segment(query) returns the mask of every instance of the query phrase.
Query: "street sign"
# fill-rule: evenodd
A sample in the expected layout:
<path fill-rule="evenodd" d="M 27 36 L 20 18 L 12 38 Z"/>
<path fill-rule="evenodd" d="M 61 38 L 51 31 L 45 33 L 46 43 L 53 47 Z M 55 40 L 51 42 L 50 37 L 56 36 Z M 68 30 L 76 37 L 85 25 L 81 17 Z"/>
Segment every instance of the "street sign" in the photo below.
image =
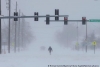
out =
<path fill-rule="evenodd" d="M 89 22 L 100 22 L 100 19 L 90 19 Z"/>
<path fill-rule="evenodd" d="M 96 41 L 94 41 L 93 40 L 92 45 L 96 45 Z"/>

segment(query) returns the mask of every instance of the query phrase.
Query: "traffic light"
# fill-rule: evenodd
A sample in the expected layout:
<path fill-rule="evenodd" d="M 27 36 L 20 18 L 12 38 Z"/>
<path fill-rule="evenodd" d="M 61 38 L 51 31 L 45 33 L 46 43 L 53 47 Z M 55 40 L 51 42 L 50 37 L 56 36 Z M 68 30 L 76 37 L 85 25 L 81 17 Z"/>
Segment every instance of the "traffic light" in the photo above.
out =
<path fill-rule="evenodd" d="M 59 15 L 59 9 L 55 9 L 55 15 L 59 16 L 57 15 Z M 59 17 L 56 17 L 55 18 L 56 21 L 59 20 Z"/>
<path fill-rule="evenodd" d="M 14 12 L 14 16 L 18 16 L 18 12 Z M 18 21 L 18 18 L 14 18 L 14 21 Z"/>
<path fill-rule="evenodd" d="M 49 16 L 51 15 L 46 15 L 46 25 L 49 25 L 50 21 L 50 17 Z"/>
<path fill-rule="evenodd" d="M 55 9 L 55 15 L 59 15 L 59 9 Z"/>
<path fill-rule="evenodd" d="M 85 25 L 86 23 L 86 17 L 82 17 L 82 25 Z"/>
<path fill-rule="evenodd" d="M 34 12 L 34 16 L 38 16 L 38 12 Z M 38 17 L 34 17 L 34 21 L 38 21 Z"/>
<path fill-rule="evenodd" d="M 64 25 L 67 25 L 68 23 L 68 17 L 64 17 Z"/>

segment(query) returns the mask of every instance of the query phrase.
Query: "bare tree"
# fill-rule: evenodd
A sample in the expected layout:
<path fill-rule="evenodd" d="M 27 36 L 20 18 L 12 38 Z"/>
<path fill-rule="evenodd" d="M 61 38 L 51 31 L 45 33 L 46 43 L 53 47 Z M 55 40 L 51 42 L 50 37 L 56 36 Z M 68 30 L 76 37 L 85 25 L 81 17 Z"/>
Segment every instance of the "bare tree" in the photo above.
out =
<path fill-rule="evenodd" d="M 84 48 L 87 44 L 88 46 L 88 48 L 93 49 L 94 47 L 92 43 L 95 41 L 97 42 L 96 48 L 100 48 L 100 37 L 97 38 L 95 33 L 93 31 L 92 33 L 88 35 L 87 40 L 88 41 L 85 41 L 85 37 L 83 40 L 81 44 L 81 48 Z"/>
<path fill-rule="evenodd" d="M 21 34 L 22 32 L 22 37 L 24 46 L 28 46 L 29 44 L 30 43 L 34 41 L 35 36 L 33 36 L 33 34 L 31 30 L 31 28 L 28 21 L 27 23 L 23 17 L 22 19 L 22 24 L 21 22 L 22 28 L 21 26 L 22 29 Z"/>
<path fill-rule="evenodd" d="M 23 20 L 25 21 L 21 21 L 20 24 L 20 31 L 21 29 L 20 33 L 24 32 L 23 33 L 23 38 L 24 44 L 22 45 L 28 46 L 29 44 L 29 43 L 33 42 L 33 41 L 35 37 L 34 38 L 33 34 L 31 30 L 31 25 L 30 27 L 29 22 L 26 22 L 24 18 Z M 14 44 L 15 40 L 15 27 L 15 23 L 12 18 L 10 25 L 11 24 L 10 30 L 11 29 L 10 33 L 11 37 L 10 35 L 11 42 L 11 46 L 13 42 Z M 5 39 L 8 43 L 8 25 L 6 26 L 2 29 L 2 39 Z M 17 33 L 16 34 L 19 34 L 18 33 L 19 32 L 18 29 L 17 30 Z M 22 35 L 20 37 L 22 40 Z M 18 46 L 18 45 L 19 44 L 15 45 Z M 16 36 L 18 37 L 18 35 L 17 35 Z M 17 24 L 18 24 L 18 23 L 17 22 Z M 23 25 L 24 25 L 24 26 L 23 27 Z M 22 30 L 22 28 L 23 28 L 23 29 Z M 17 41 L 18 43 L 18 40 Z M 22 42 L 22 41 L 21 40 L 21 42 Z M 16 29 L 17 27 L 18 28 L 17 26 Z"/>
<path fill-rule="evenodd" d="M 77 27 L 74 25 L 70 24 L 68 25 L 63 27 L 63 31 L 61 33 L 60 30 L 57 34 L 56 39 L 57 37 L 57 42 L 62 45 L 64 46 L 68 46 L 67 47 L 71 45 L 71 43 L 77 39 Z M 74 32 L 74 33 L 73 34 L 73 32 Z"/>

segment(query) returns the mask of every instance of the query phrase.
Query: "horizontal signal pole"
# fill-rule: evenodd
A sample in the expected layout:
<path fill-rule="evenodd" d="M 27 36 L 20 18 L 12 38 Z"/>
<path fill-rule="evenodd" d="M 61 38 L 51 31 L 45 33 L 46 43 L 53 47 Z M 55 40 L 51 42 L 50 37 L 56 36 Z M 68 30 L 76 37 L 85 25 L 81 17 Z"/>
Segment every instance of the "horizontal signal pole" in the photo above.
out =
<path fill-rule="evenodd" d="M 41 17 L 46 17 L 48 16 L 42 15 L 40 16 L 9 16 L 11 17 L 7 16 L 1 16 L 0 18 L 2 19 L 6 19 L 11 18 L 9 19 L 14 18 L 28 18 Z M 68 15 L 50 15 L 49 17 L 68 17 Z"/>
<path fill-rule="evenodd" d="M 68 22 L 82 22 L 82 20 L 68 20 Z M 64 22 L 64 20 L 49 20 L 52 22 Z M 89 20 L 86 20 L 86 22 L 89 22 Z M 45 19 L 45 21 L 46 21 L 46 20 Z"/>

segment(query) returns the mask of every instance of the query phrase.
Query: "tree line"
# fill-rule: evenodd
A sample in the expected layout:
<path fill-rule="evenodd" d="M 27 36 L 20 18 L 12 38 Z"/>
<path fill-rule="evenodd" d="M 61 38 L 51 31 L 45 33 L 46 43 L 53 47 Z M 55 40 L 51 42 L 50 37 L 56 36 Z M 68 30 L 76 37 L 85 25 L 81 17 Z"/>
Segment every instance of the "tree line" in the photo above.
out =
<path fill-rule="evenodd" d="M 29 22 L 26 21 L 25 18 L 21 18 L 19 23 L 19 19 L 18 22 L 16 22 L 12 19 L 11 18 L 10 27 L 10 42 L 11 48 L 13 45 L 14 47 L 16 42 L 16 46 L 16 47 L 20 47 L 18 46 L 23 47 L 27 47 L 30 43 L 34 41 L 35 36 L 34 36 L 30 25 Z M 7 47 L 8 43 L 8 41 L 9 37 L 8 39 L 9 34 L 8 36 L 9 29 L 8 31 L 9 27 L 9 25 L 8 24 L 4 25 L 4 27 L 2 29 L 2 45 L 6 45 Z M 16 34 L 16 38 L 15 40 L 15 36 Z M 15 27 L 15 25 L 16 25 L 16 26 Z M 15 34 L 15 32 L 16 32 L 16 33 Z"/>

